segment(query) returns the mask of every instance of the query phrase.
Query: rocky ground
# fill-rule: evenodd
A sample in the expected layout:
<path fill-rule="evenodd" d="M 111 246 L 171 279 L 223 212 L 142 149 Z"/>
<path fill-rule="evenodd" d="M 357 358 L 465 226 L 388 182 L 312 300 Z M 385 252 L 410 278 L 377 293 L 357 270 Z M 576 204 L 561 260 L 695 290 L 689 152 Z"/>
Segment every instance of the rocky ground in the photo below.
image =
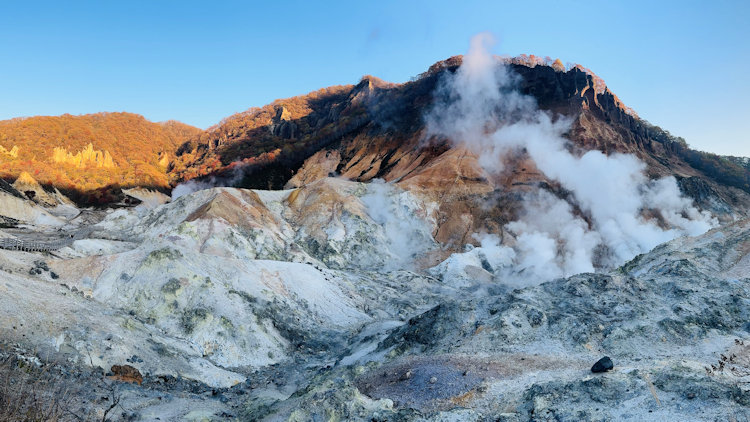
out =
<path fill-rule="evenodd" d="M 119 420 L 598 420 L 745 420 L 750 418 L 750 220 L 740 220 L 694 238 L 678 238 L 612 271 L 579 275 L 524 287 L 504 284 L 477 248 L 451 257 L 450 264 L 437 265 L 452 254 L 433 239 L 436 204 L 390 185 L 325 178 L 297 189 L 271 192 L 224 188 L 205 189 L 162 206 L 152 202 L 138 207 L 53 214 L 24 202 L 15 207 L 33 207 L 32 218 L 4 231 L 5 236 L 50 238 L 85 232 L 68 247 L 48 253 L 0 250 L 0 326 L 3 360 L 45 369 L 54 376 L 47 386 L 71 386 L 61 419 L 89 418 Z M 593 374 L 590 367 L 605 355 L 613 359 L 614 370 Z"/>

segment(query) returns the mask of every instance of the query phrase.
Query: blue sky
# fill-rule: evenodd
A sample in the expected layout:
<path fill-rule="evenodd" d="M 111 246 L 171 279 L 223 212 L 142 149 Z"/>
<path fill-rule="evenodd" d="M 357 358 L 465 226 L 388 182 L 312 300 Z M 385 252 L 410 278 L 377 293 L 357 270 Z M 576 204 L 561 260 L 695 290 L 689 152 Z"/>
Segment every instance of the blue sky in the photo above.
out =
<path fill-rule="evenodd" d="M 534 54 L 582 64 L 600 75 L 617 95 L 644 118 L 684 138 L 695 148 L 726 154 L 750 156 L 750 84 L 747 76 L 750 64 L 750 1 L 472 1 L 286 1 L 282 2 L 218 1 L 150 1 L 33 2 L 0 2 L 0 119 L 34 115 L 82 114 L 103 111 L 126 111 L 139 113 L 154 121 L 174 119 L 205 128 L 236 112 L 334 84 L 355 83 L 367 73 L 399 83 L 426 70 L 434 62 L 466 51 L 471 35 L 488 30 L 497 36 L 496 54 Z"/>

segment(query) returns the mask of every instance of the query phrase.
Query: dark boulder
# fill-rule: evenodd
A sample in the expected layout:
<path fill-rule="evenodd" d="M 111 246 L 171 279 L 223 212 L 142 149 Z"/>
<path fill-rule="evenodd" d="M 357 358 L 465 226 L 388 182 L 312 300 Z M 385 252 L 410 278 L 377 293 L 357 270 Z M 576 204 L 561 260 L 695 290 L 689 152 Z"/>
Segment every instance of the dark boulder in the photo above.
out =
<path fill-rule="evenodd" d="M 599 373 L 608 371 L 613 369 L 614 365 L 610 357 L 606 356 L 597 361 L 592 367 L 591 370 L 594 373 Z"/>

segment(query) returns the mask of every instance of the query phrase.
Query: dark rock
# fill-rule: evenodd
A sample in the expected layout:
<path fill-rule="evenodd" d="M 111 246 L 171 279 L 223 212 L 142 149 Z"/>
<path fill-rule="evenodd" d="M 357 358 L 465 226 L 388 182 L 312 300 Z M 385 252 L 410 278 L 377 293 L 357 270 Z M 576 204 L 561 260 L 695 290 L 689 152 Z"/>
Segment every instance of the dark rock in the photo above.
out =
<path fill-rule="evenodd" d="M 592 367 L 591 370 L 594 373 L 599 373 L 608 371 L 613 369 L 614 365 L 610 357 L 606 356 L 597 361 Z"/>

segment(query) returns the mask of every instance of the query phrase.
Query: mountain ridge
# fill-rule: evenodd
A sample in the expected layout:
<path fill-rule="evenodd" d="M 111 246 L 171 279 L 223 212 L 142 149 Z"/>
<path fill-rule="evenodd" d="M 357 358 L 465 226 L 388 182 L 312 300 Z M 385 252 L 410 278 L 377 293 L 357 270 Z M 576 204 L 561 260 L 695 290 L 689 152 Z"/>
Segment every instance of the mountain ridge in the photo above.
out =
<path fill-rule="evenodd" d="M 434 64 L 426 72 L 403 84 L 391 84 L 366 75 L 357 85 L 336 87 L 335 92 L 317 91 L 313 95 L 281 100 L 226 120 L 232 124 L 220 125 L 182 145 L 170 170 L 174 183 L 195 177 L 203 186 L 226 185 L 260 189 L 297 188 L 329 175 L 364 182 L 383 179 L 437 201 L 439 224 L 434 235 L 439 242 L 459 248 L 468 243 L 477 243 L 471 233 L 482 232 L 502 234 L 500 227 L 516 218 L 522 210 L 522 195 L 539 186 L 561 198 L 568 194 L 559 184 L 545 176 L 523 152 L 503 157 L 505 170 L 499 175 L 490 175 L 481 169 L 479 155 L 460 148 L 450 139 L 425 135 L 425 115 L 437 100 L 434 94 L 448 76 L 455 74 L 464 59 L 461 55 Z M 513 88 L 533 99 L 542 112 L 570 120 L 571 124 L 564 136 L 577 155 L 596 149 L 607 155 L 632 154 L 645 164 L 646 175 L 652 180 L 670 176 L 675 177 L 681 191 L 699 206 L 726 222 L 746 215 L 750 206 L 750 171 L 726 158 L 691 150 L 684 141 L 642 119 L 607 88 L 603 81 L 589 70 L 578 65 L 567 68 L 530 57 L 495 59 L 507 66 L 515 79 Z M 497 202 L 488 210 L 484 205 L 489 199 Z M 252 126 L 242 126 L 250 118 Z"/>
<path fill-rule="evenodd" d="M 397 99 L 387 104 L 376 104 L 384 98 L 370 98 L 358 108 L 350 102 L 356 98 L 369 95 L 376 91 L 420 90 L 418 85 L 425 82 L 432 87 L 442 71 L 454 71 L 460 65 L 462 56 L 456 56 L 433 64 L 426 72 L 403 84 L 387 83 L 367 75 L 356 85 L 337 86 L 337 96 L 328 102 L 321 100 L 321 90 L 305 95 L 275 101 L 269 105 L 233 115 L 182 145 L 178 151 L 179 169 L 172 168 L 174 182 L 221 172 L 229 163 L 250 157 L 241 155 L 243 145 L 261 140 L 260 153 L 279 150 L 278 160 L 296 163 L 300 160 L 289 149 L 314 150 L 312 154 L 302 154 L 310 157 L 320 148 L 301 146 L 315 136 L 298 127 L 298 121 L 309 120 L 309 114 L 333 114 L 348 121 L 329 129 L 341 137 L 364 124 L 355 118 L 367 114 L 368 123 L 390 127 L 396 122 L 401 134 L 379 132 L 397 138 L 403 134 L 409 135 L 422 121 L 421 110 L 405 114 L 411 122 L 395 119 L 393 110 L 382 110 L 389 107 L 402 108 Z M 729 160 L 714 154 L 690 150 L 684 140 L 642 119 L 607 88 L 603 80 L 581 65 L 574 65 L 566 70 L 552 66 L 556 63 L 532 55 L 502 59 L 522 78 L 520 89 L 522 93 L 532 95 L 543 110 L 566 115 L 584 111 L 616 129 L 616 133 L 605 133 L 605 140 L 596 137 L 603 125 L 592 126 L 588 115 L 574 125 L 570 139 L 586 149 L 596 148 L 606 152 L 636 152 L 643 160 L 649 153 L 659 155 L 663 162 L 649 161 L 649 168 L 656 170 L 661 166 L 670 166 L 669 158 L 677 158 L 700 171 L 718 173 L 719 165 L 729 165 L 734 173 L 741 168 Z M 750 176 L 734 174 L 720 179 L 733 186 L 750 193 Z M 290 112 L 289 117 L 282 116 L 289 103 L 304 104 L 305 108 L 324 108 L 304 115 Z M 262 116 L 268 133 L 260 133 L 258 119 L 254 119 L 252 126 L 242 126 L 241 121 L 247 115 Z M 432 91 L 428 89 L 412 94 L 419 102 L 411 105 L 418 109 L 425 106 Z M 314 119 L 314 128 L 332 124 L 323 115 Z M 346 88 L 351 89 L 345 99 L 342 94 Z M 360 125 L 346 125 L 353 119 Z M 270 186 L 254 185 L 251 187 L 266 188 Z M 290 174 L 297 169 L 287 169 Z"/>
<path fill-rule="evenodd" d="M 366 74 L 357 84 L 331 86 L 303 95 L 282 99 L 229 116 L 210 128 L 202 130 L 174 121 L 155 123 L 133 113 L 100 113 L 77 116 L 72 115 L 23 117 L 0 122 L 0 176 L 11 183 L 22 171 L 31 171 L 42 185 L 72 194 L 81 201 L 109 202 L 121 199 L 118 188 L 143 185 L 165 191 L 186 180 L 211 178 L 214 183 L 256 188 L 275 189 L 311 181 L 309 169 L 302 169 L 307 159 L 312 165 L 321 155 L 340 156 L 336 164 L 329 160 L 329 172 L 317 172 L 319 177 L 335 174 L 355 180 L 367 181 L 376 178 L 398 180 L 416 177 L 419 172 L 452 147 L 443 140 L 423 140 L 424 115 L 433 100 L 433 93 L 444 74 L 456 71 L 464 56 L 454 56 L 430 66 L 427 71 L 404 83 L 390 83 Z M 517 57 L 495 57 L 518 76 L 520 93 L 532 96 L 543 111 L 574 119 L 567 138 L 581 150 L 597 149 L 606 153 L 633 153 L 647 163 L 649 177 L 674 174 L 688 195 L 700 202 L 702 193 L 689 191 L 700 184 L 702 190 L 714 191 L 729 208 L 736 208 L 750 190 L 750 169 L 741 159 L 692 150 L 685 141 L 641 118 L 618 98 L 594 72 L 580 65 L 563 65 L 560 60 L 522 55 Z M 100 169 L 83 171 L 82 175 L 52 164 L 81 163 L 81 159 L 70 158 L 86 150 L 92 144 L 90 155 L 102 155 L 90 162 Z M 106 119 L 125 121 L 101 132 L 96 127 Z M 45 149 L 61 149 L 51 160 Z M 745 192 L 727 191 L 728 186 Z"/>

